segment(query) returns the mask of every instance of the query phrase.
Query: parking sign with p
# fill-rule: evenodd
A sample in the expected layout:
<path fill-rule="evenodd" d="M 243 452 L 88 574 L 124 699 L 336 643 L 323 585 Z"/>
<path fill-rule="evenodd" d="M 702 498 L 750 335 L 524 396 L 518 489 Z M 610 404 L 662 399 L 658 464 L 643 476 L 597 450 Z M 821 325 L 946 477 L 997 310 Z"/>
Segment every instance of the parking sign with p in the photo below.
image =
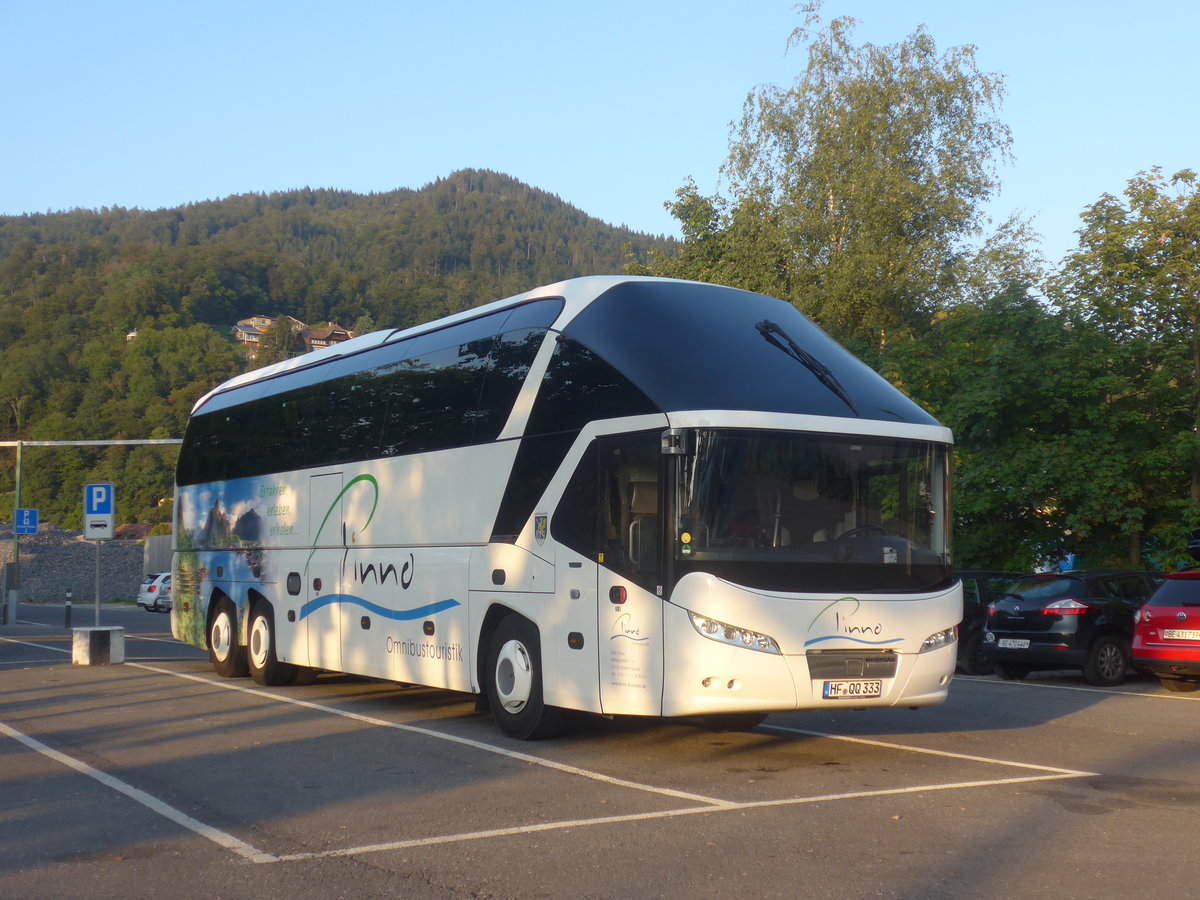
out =
<path fill-rule="evenodd" d="M 113 487 L 111 483 L 95 483 L 85 485 L 84 498 L 84 537 L 88 540 L 112 540 L 114 531 L 115 500 Z"/>

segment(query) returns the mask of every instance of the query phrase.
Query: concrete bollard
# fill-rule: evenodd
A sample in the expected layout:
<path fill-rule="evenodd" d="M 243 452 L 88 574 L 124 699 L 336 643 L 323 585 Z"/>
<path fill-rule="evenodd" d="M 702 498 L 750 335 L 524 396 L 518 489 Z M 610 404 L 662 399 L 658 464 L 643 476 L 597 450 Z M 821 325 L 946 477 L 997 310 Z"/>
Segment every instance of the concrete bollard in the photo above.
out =
<path fill-rule="evenodd" d="M 124 628 L 120 626 L 99 626 L 73 628 L 72 660 L 75 665 L 96 665 L 119 664 L 124 662 Z"/>

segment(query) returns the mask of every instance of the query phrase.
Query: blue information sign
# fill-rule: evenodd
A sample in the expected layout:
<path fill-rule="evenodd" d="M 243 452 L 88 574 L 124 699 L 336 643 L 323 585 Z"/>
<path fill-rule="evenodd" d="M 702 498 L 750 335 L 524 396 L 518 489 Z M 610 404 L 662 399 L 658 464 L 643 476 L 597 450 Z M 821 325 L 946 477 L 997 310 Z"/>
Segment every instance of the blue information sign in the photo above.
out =
<path fill-rule="evenodd" d="M 39 510 L 27 508 L 18 508 L 16 511 L 16 518 L 14 531 L 18 535 L 34 535 L 38 533 L 39 519 Z"/>
<path fill-rule="evenodd" d="M 111 483 L 86 484 L 85 491 L 85 515 L 112 515 L 114 491 Z"/>

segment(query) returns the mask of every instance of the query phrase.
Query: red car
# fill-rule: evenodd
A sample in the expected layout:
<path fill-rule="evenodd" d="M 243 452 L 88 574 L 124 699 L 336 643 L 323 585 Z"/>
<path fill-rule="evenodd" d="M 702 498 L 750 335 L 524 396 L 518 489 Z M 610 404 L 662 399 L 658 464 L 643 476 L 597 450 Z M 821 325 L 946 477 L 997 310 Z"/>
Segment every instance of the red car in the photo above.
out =
<path fill-rule="evenodd" d="M 1157 676 L 1168 691 L 1189 692 L 1200 689 L 1200 569 L 1172 573 L 1136 616 L 1131 656 L 1134 666 Z"/>

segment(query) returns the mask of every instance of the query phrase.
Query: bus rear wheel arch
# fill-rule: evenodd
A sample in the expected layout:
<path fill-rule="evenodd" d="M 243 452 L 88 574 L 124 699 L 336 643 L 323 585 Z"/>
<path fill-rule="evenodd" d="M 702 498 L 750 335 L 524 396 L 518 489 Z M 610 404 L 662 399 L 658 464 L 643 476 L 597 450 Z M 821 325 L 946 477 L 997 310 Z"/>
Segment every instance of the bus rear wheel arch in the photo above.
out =
<path fill-rule="evenodd" d="M 494 718 L 502 733 L 524 741 L 552 737 L 562 729 L 562 712 L 544 703 L 543 694 L 540 637 L 536 626 L 522 616 L 512 613 L 500 621 L 489 641 L 486 670 L 488 702 Z"/>

